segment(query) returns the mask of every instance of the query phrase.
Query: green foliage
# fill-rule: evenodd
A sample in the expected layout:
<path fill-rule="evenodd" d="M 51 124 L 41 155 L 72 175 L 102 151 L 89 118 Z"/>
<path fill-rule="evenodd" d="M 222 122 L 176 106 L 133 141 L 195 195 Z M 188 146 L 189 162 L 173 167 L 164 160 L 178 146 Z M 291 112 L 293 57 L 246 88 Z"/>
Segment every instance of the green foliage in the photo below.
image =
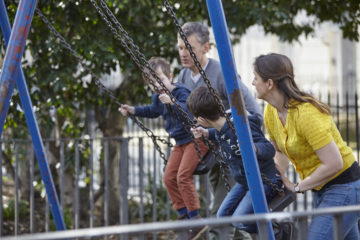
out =
<path fill-rule="evenodd" d="M 154 201 L 153 203 L 154 195 L 154 184 L 153 179 L 151 173 L 147 173 L 149 185 L 145 186 L 144 191 L 144 208 L 143 206 L 144 214 L 144 222 L 153 222 L 153 214 L 154 214 L 153 210 Z M 160 186 L 156 185 L 156 197 L 155 195 L 156 203 L 156 211 L 157 221 L 167 221 L 167 191 L 161 181 Z M 138 200 L 133 198 L 129 200 L 129 217 L 132 223 L 138 223 L 140 216 L 140 204 Z M 177 215 L 176 211 L 172 208 L 170 203 L 169 207 L 170 211 L 170 219 L 176 219 Z"/>
<path fill-rule="evenodd" d="M 6 221 L 11 221 L 15 219 L 15 199 L 12 198 L 7 205 L 4 205 L 3 212 L 3 220 Z M 18 217 L 20 218 L 25 217 L 29 215 L 29 204 L 27 201 L 21 200 L 18 203 Z"/>

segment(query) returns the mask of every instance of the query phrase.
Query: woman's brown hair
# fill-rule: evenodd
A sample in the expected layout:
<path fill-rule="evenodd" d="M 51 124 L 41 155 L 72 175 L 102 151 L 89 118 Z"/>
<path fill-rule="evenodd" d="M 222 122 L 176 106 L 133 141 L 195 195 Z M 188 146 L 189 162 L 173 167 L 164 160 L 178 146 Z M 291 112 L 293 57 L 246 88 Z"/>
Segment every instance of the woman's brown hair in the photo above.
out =
<path fill-rule="evenodd" d="M 256 72 L 265 82 L 272 78 L 278 88 L 283 94 L 285 98 L 284 107 L 288 109 L 291 108 L 296 108 L 296 104 L 289 104 L 291 98 L 299 102 L 308 102 L 314 105 L 320 112 L 331 115 L 331 111 L 328 105 L 317 100 L 311 95 L 300 90 L 294 80 L 293 66 L 290 59 L 284 55 L 273 53 L 265 55 L 261 55 L 256 58 L 254 64 L 254 68 Z"/>

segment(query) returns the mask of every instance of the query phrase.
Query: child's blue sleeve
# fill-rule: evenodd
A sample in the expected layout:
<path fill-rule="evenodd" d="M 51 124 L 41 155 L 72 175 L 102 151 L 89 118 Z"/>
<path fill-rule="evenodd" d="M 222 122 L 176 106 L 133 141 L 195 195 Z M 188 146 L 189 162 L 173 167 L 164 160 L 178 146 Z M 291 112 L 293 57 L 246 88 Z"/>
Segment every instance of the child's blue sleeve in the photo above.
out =
<path fill-rule="evenodd" d="M 217 130 L 214 128 L 209 128 L 208 131 L 209 135 L 208 139 L 211 140 L 218 140 L 217 137 Z"/>
<path fill-rule="evenodd" d="M 214 128 L 208 128 L 209 134 L 209 140 L 214 140 L 212 141 L 218 140 L 218 133 L 216 129 Z"/>
<path fill-rule="evenodd" d="M 181 91 L 177 96 L 173 96 L 176 98 L 176 103 L 182 107 L 185 111 L 187 111 L 186 102 L 187 99 L 190 93 L 190 92 L 185 91 Z"/>
<path fill-rule="evenodd" d="M 266 140 L 257 142 L 256 143 L 254 139 L 254 143 L 257 149 L 257 158 L 260 160 L 265 159 L 272 159 L 275 155 L 275 149 L 271 143 L 265 138 L 264 139 Z"/>
<path fill-rule="evenodd" d="M 135 113 L 134 115 L 136 116 L 148 118 L 156 118 L 160 116 L 163 112 L 164 106 L 160 101 L 158 98 L 158 94 L 154 94 L 152 97 L 152 104 L 144 106 L 139 106 L 135 107 Z"/>
<path fill-rule="evenodd" d="M 189 119 L 193 120 L 193 116 L 191 114 L 188 110 L 186 105 L 186 101 L 189 95 L 190 95 L 190 91 L 189 90 L 184 88 L 180 88 L 174 96 L 176 98 L 176 102 L 175 102 L 178 106 L 179 107 L 172 105 L 172 110 L 173 108 L 179 118 L 181 118 L 181 121 L 183 121 L 189 124 L 188 121 L 188 119 L 184 116 L 184 112 L 185 113 Z M 180 107 L 183 111 L 183 112 L 179 112 L 181 111 L 177 108 Z"/>

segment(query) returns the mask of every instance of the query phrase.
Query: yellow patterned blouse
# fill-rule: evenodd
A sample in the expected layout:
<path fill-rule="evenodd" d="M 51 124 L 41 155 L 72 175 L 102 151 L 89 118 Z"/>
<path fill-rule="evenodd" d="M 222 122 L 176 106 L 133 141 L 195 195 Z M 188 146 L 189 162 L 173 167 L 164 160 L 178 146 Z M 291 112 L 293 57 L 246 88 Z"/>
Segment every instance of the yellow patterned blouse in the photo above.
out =
<path fill-rule="evenodd" d="M 341 136 L 332 118 L 332 116 L 321 113 L 315 106 L 310 103 L 299 103 L 296 108 L 290 108 L 288 111 L 285 127 L 282 123 L 279 117 L 277 109 L 267 103 L 264 113 L 264 117 L 265 125 L 271 140 L 276 142 L 281 152 L 285 154 L 295 166 L 296 171 L 300 176 L 301 180 L 310 175 L 314 170 L 318 168 L 321 163 L 315 151 L 325 146 L 334 140 L 339 149 L 344 162 L 343 164 L 343 168 L 334 178 L 351 166 L 355 160 L 351 148 L 346 145 Z M 324 184 L 316 188 L 318 191 Z"/>

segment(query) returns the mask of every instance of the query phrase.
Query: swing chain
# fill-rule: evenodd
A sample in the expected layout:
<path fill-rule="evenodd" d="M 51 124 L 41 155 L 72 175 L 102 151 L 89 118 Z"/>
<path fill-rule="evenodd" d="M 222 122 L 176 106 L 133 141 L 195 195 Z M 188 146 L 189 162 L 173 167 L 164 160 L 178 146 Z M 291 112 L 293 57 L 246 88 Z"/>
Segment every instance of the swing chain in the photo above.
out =
<path fill-rule="evenodd" d="M 227 122 L 233 133 L 234 134 L 236 135 L 236 133 L 234 125 L 229 116 L 226 112 L 223 104 L 218 94 L 212 86 L 210 81 L 207 77 L 205 72 L 202 67 L 195 54 L 190 43 L 189 43 L 185 34 L 174 12 L 172 7 L 168 1 L 164 0 L 163 3 L 168 13 L 173 20 L 178 30 L 180 36 L 184 42 L 186 47 L 188 50 L 199 72 L 207 86 L 210 92 L 218 105 L 219 105 L 221 114 L 225 117 Z M 284 188 L 279 188 L 277 184 L 275 184 L 263 174 L 262 173 L 262 178 L 264 182 L 272 187 L 272 189 L 278 192 L 284 192 Z M 240 149 L 239 145 L 236 145 L 238 150 Z M 223 173 L 224 175 L 224 170 Z"/>
<path fill-rule="evenodd" d="M 172 97 L 171 92 L 167 93 L 165 87 L 162 82 L 157 75 L 149 65 L 144 55 L 140 52 L 138 47 L 134 43 L 131 37 L 127 33 L 103 0 L 100 0 L 100 3 L 112 21 L 118 28 L 123 35 L 130 43 L 130 44 L 134 49 L 138 56 L 143 62 L 152 75 L 157 81 L 164 89 L 166 93 L 170 96 L 172 102 L 176 104 L 176 98 Z M 215 155 L 220 164 L 222 175 L 224 177 L 227 190 L 230 191 L 230 185 L 226 179 L 225 172 L 222 167 L 226 166 L 226 164 L 222 157 L 220 153 L 210 147 L 210 143 L 206 138 L 202 138 L 203 142 L 208 146 L 210 151 Z M 113 34 L 119 39 L 121 37 L 104 15 L 103 11 L 98 7 L 94 0 L 90 0 L 93 4 L 96 9 L 105 21 L 110 28 Z M 177 118 L 185 128 L 185 129 L 192 139 L 194 143 L 196 151 L 200 161 L 202 158 L 201 153 L 195 140 L 191 132 L 187 129 L 186 125 L 178 116 L 175 111 L 176 118 Z M 177 106 L 178 110 L 186 117 L 188 121 L 191 125 L 191 127 L 196 127 L 192 120 L 187 117 L 188 115 L 183 111 L 181 107 Z M 153 80 L 149 77 L 147 72 L 143 71 L 145 76 L 154 87 L 155 91 L 159 92 L 158 88 L 153 82 Z"/>
<path fill-rule="evenodd" d="M 163 3 L 167 11 L 173 20 L 177 28 L 179 33 L 185 44 L 189 52 L 193 59 L 195 64 L 198 69 L 208 88 L 215 100 L 220 107 L 222 115 L 225 117 L 231 127 L 232 122 L 230 120 L 228 116 L 228 114 L 226 114 L 225 110 L 220 98 L 215 90 L 211 85 L 211 84 L 206 75 L 204 70 L 202 68 L 200 63 L 197 59 L 195 53 L 194 53 L 190 44 L 187 39 L 187 38 L 180 25 L 170 3 L 166 0 L 164 0 Z M 226 164 L 221 154 L 219 153 L 215 153 L 215 151 L 212 152 L 217 155 L 215 156 L 220 156 L 221 160 L 222 161 L 219 161 L 220 166 L 220 170 L 223 178 L 224 179 L 227 190 L 230 191 L 230 186 L 229 182 L 225 173 L 225 170 Z"/>
<path fill-rule="evenodd" d="M 224 106 L 221 100 L 221 99 L 215 89 L 211 86 L 211 82 L 210 81 L 207 77 L 205 72 L 197 58 L 193 50 L 191 45 L 188 41 L 186 36 L 174 12 L 172 7 L 168 1 L 164 0 L 163 3 L 169 15 L 170 15 L 174 22 L 178 30 L 178 32 L 180 36 L 184 42 L 186 47 L 189 51 L 189 53 L 191 56 L 199 72 L 216 102 L 219 105 L 221 113 L 226 119 L 229 125 L 232 129 L 234 134 L 236 134 L 235 131 L 233 124 L 225 110 Z"/>
<path fill-rule="evenodd" d="M 122 35 L 130 45 L 135 51 L 138 55 L 141 60 L 145 63 L 147 62 L 146 58 L 142 53 L 139 48 L 134 42 L 132 38 L 130 37 L 126 31 L 122 26 L 115 16 L 109 8 L 104 0 L 100 0 L 100 4 L 105 10 L 105 11 L 114 24 L 115 24 L 122 34 Z M 98 12 L 100 11 L 97 8 Z"/>
<path fill-rule="evenodd" d="M 38 8 L 37 13 L 46 24 L 56 37 L 58 37 L 65 48 L 70 51 L 72 55 L 73 55 L 82 66 L 85 69 L 92 75 L 95 81 L 95 84 L 108 94 L 109 98 L 110 97 L 120 106 L 122 105 L 112 93 L 112 92 L 103 85 L 99 79 L 83 61 L 81 57 L 76 53 L 66 41 L 57 31 L 46 18 Z M 148 74 L 144 71 L 144 67 L 142 65 L 138 60 L 126 43 L 117 32 L 99 7 L 94 0 L 90 0 L 96 9 L 110 28 L 111 30 L 129 54 L 132 59 L 141 70 L 148 79 L 152 82 Z M 166 166 L 167 160 L 164 153 L 161 150 L 160 146 L 157 144 L 156 139 L 166 144 L 170 147 L 174 147 L 171 143 L 154 135 L 152 131 L 144 126 L 143 124 L 132 115 L 129 115 L 130 118 L 151 138 L 154 143 L 155 147 L 159 153 L 161 158 L 164 160 L 164 163 Z M 201 154 L 199 150 L 198 153 L 199 157 L 201 158 Z M 155 85 L 155 90 L 159 91 Z M 197 145 L 196 141 L 194 145 Z M 147 67 L 152 70 L 149 66 Z M 153 73 L 157 76 L 155 72 Z M 158 80 L 162 83 L 160 79 Z"/>
<path fill-rule="evenodd" d="M 164 84 L 160 79 L 155 72 L 150 66 L 148 62 L 145 58 L 143 54 L 140 53 L 140 59 L 143 63 L 142 65 L 139 60 L 135 55 L 123 38 L 113 26 L 113 25 L 105 14 L 102 10 L 98 5 L 95 0 L 90 0 L 90 1 L 106 23 L 115 37 L 120 40 L 122 45 L 129 54 L 132 59 L 137 65 L 140 69 L 145 77 L 149 80 L 150 84 L 154 87 L 156 93 L 160 91 L 145 69 L 144 68 L 144 64 L 146 68 L 159 84 L 165 92 L 170 98 L 171 102 L 175 105 L 176 108 L 182 115 L 188 123 L 187 125 L 184 121 L 179 119 L 184 128 L 188 133 L 191 138 L 192 142 L 194 143 L 197 154 L 200 160 L 202 159 L 202 155 L 199 148 L 198 144 L 193 136 L 187 127 L 189 124 L 191 128 L 196 126 L 195 125 L 188 115 L 177 102 L 176 98 L 172 95 L 170 91 L 166 88 Z M 126 31 L 121 27 L 123 34 L 127 36 L 126 38 L 130 38 Z M 109 14 L 113 16 L 112 21 L 118 22 L 115 17 L 111 13 Z M 107 7 L 106 3 L 103 3 L 108 12 L 112 12 Z M 121 26 L 121 24 L 119 23 L 116 25 Z M 135 49 L 139 49 L 136 46 Z M 135 45 L 133 42 L 132 40 L 133 45 Z"/>
<path fill-rule="evenodd" d="M 89 72 L 95 81 L 95 84 L 105 92 L 114 102 L 120 106 L 122 105 L 114 95 L 103 85 L 99 79 L 92 71 L 84 62 L 82 58 L 77 54 L 60 34 L 52 25 L 39 9 L 36 9 L 37 14 L 39 15 L 42 20 L 48 27 L 53 34 L 59 39 L 61 43 L 76 59 L 80 63 L 83 68 Z M 152 131 L 144 126 L 143 124 L 132 115 L 128 116 L 150 137 L 154 143 L 155 147 L 159 153 L 161 158 L 164 160 L 164 163 L 166 166 L 167 160 L 164 153 L 163 154 L 160 147 L 155 140 L 158 140 L 172 148 L 173 146 L 171 143 L 154 135 Z M 142 71 L 147 79 L 154 85 L 151 79 L 148 75 L 144 68 L 137 59 L 127 45 L 112 26 L 105 16 L 102 14 L 101 9 L 98 8 L 96 3 L 90 0 L 111 29 L 113 33 L 116 32 L 115 36 L 121 41 L 122 45 L 128 52 L 132 59 Z M 161 80 L 157 76 L 155 72 L 151 69 L 147 62 L 143 56 L 143 62 L 145 60 L 146 66 L 159 82 L 161 86 Z M 210 148 L 215 155 L 222 157 L 219 153 L 215 151 Z M 230 186 L 225 179 L 228 192 L 230 190 Z M 226 163 L 224 161 L 220 161 L 220 167 Z M 198 149 L 195 139 L 193 138 L 194 143 L 196 148 Z M 222 176 L 226 179 L 226 177 L 223 172 Z M 172 101 L 176 100 L 173 96 Z M 156 91 L 157 87 L 154 86 Z M 189 135 L 193 137 L 190 133 Z M 208 140 L 205 139 L 204 142 Z"/>
<path fill-rule="evenodd" d="M 281 186 L 280 188 L 276 183 L 273 183 L 270 179 L 265 176 L 265 174 L 261 173 L 261 177 L 264 183 L 265 183 L 270 186 L 271 186 L 272 190 L 279 193 L 284 193 L 284 189 L 285 187 L 283 183 Z"/>
<path fill-rule="evenodd" d="M 227 167 L 227 166 L 226 162 L 225 162 L 221 152 L 220 151 L 220 150 L 217 151 L 215 147 L 215 144 L 210 142 L 203 136 L 202 135 L 202 140 L 205 141 L 207 141 L 210 146 L 209 149 L 215 156 L 215 158 L 219 164 L 220 168 L 221 177 L 224 179 L 224 183 L 227 191 L 228 193 L 231 189 L 231 185 L 230 187 L 229 181 L 226 175 L 225 170 Z"/>
<path fill-rule="evenodd" d="M 105 14 L 96 2 L 95 0 L 90 0 L 90 1 L 94 7 L 103 19 L 108 27 L 109 27 L 112 33 L 114 34 L 115 38 L 119 40 L 121 44 L 129 55 L 130 55 L 131 58 L 143 73 L 144 70 L 144 68 L 143 64 L 140 63 L 138 59 L 134 54 L 134 53 L 130 48 L 126 42 L 123 38 L 113 26 Z M 130 37 L 127 35 L 126 33 L 127 37 Z"/>
<path fill-rule="evenodd" d="M 41 19 L 47 26 L 52 33 L 59 39 L 61 43 L 73 56 L 82 67 L 89 72 L 93 79 L 95 84 L 111 98 L 119 106 L 123 105 L 119 101 L 110 90 L 105 87 L 101 82 L 98 76 L 87 66 L 82 58 L 78 55 L 76 51 L 72 49 L 69 43 L 67 43 L 63 36 L 62 36 L 42 13 L 38 8 L 35 11 Z M 160 146 L 157 144 L 156 139 L 166 144 L 170 147 L 174 146 L 165 140 L 159 137 L 154 135 L 154 134 L 150 129 L 146 128 L 142 122 L 138 120 L 135 116 L 129 115 L 130 118 L 145 132 L 148 137 L 152 139 L 155 147 L 159 153 L 160 157 L 164 160 L 165 164 L 167 161 L 165 155 L 161 150 Z"/>
<path fill-rule="evenodd" d="M 137 45 L 135 45 L 132 39 L 117 20 L 104 1 L 101 1 L 101 5 L 106 11 L 109 16 L 114 23 L 120 30 L 123 33 L 122 36 L 118 33 L 99 6 L 94 0 L 90 0 L 90 1 L 94 7 L 101 16 L 117 39 L 121 42 L 121 44 L 132 59 L 142 72 L 144 72 L 144 67 L 140 62 L 134 53 L 128 45 L 126 41 L 121 37 L 123 36 L 130 43 L 131 47 L 135 49 L 135 51 L 138 56 L 142 61 L 142 62 L 147 63 L 145 56 L 141 53 Z M 168 147 L 173 147 L 172 143 L 166 140 L 156 136 L 152 139 L 156 139 L 164 144 L 168 145 Z M 146 132 L 150 131 L 151 133 L 151 130 L 146 128 L 144 124 L 142 129 Z M 147 79 L 149 79 L 149 77 L 145 72 L 145 75 L 147 75 Z M 155 89 L 157 89 L 156 85 L 155 87 L 154 85 Z"/>
<path fill-rule="evenodd" d="M 168 140 L 162 138 L 158 136 L 155 136 L 155 138 L 156 140 L 161 142 L 162 144 L 166 145 L 170 148 L 174 147 L 174 146 L 170 141 L 166 141 Z"/>

